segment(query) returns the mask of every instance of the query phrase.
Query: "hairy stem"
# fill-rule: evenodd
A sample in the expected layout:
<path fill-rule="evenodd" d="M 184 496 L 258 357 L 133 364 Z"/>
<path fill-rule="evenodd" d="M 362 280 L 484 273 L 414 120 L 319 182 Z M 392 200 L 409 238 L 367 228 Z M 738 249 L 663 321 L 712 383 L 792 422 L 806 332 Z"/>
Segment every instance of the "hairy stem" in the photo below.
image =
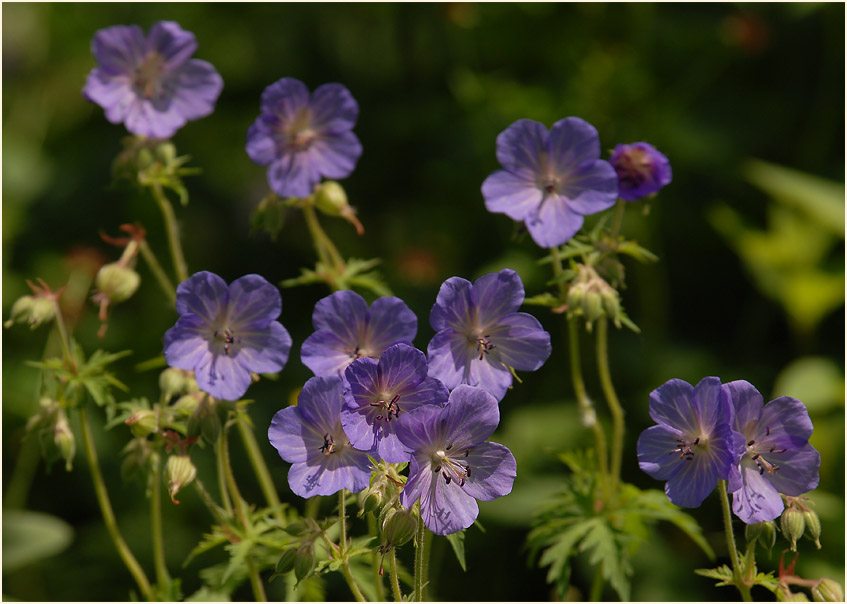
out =
<path fill-rule="evenodd" d="M 109 534 L 122 560 L 135 580 L 145 600 L 151 601 L 155 599 L 151 585 L 144 571 L 124 540 L 120 532 L 102 475 L 85 407 L 79 407 L 80 421 L 84 446 L 93 482 L 98 503 Z"/>
<path fill-rule="evenodd" d="M 623 445 L 625 430 L 624 412 L 615 391 L 611 377 L 608 355 L 608 321 L 604 316 L 597 320 L 597 343 L 596 347 L 597 367 L 602 389 L 608 404 L 612 418 L 613 426 L 611 449 L 610 492 L 615 493 L 620 477 Z"/>
<path fill-rule="evenodd" d="M 382 560 L 378 548 L 374 548 L 371 555 L 371 565 L 373 574 L 373 578 L 376 594 L 376 600 L 381 602 L 386 600 L 385 595 L 385 591 L 382 576 L 383 573 Z M 374 514 L 366 514 L 368 522 L 368 533 L 375 538 L 377 537 L 377 524 Z"/>
<path fill-rule="evenodd" d="M 332 268 L 336 275 L 339 275 L 343 272 L 345 264 L 340 254 L 335 246 L 320 225 L 314 206 L 310 203 L 306 203 L 302 207 L 305 219 L 316 251 L 321 262 L 326 265 Z"/>
<path fill-rule="evenodd" d="M 259 447 L 254 433 L 245 416 L 239 414 L 237 418 L 237 426 L 251 464 L 258 480 L 260 487 L 269 506 L 276 508 L 275 517 L 279 524 L 284 527 L 286 523 L 280 507 L 281 504 L 269 470 Z"/>
<path fill-rule="evenodd" d="M 427 578 L 429 563 L 429 547 L 431 540 L 431 534 L 424 524 L 422 518 L 419 521 L 416 543 L 415 559 L 414 564 L 414 585 L 415 587 L 414 600 L 421 602 L 425 600 L 425 589 L 427 582 Z"/>
<path fill-rule="evenodd" d="M 727 485 L 725 480 L 718 480 L 718 489 L 720 497 L 724 523 L 726 540 L 732 565 L 734 583 L 738 589 L 744 602 L 751 602 L 750 586 L 744 581 L 743 572 L 736 547 L 732 524 L 732 516 L 727 491 Z"/>
<path fill-rule="evenodd" d="M 395 602 L 403 602 L 403 595 L 400 586 L 396 558 L 396 553 L 395 548 L 391 548 L 389 562 L 391 584 L 393 596 Z"/>
<path fill-rule="evenodd" d="M 153 274 L 154 277 L 171 304 L 174 305 L 176 300 L 176 291 L 173 285 L 155 256 L 146 240 L 142 239 L 139 242 L 139 251 Z"/>
<path fill-rule="evenodd" d="M 63 353 L 65 361 L 70 364 L 75 364 L 70 349 L 70 342 L 68 333 L 64 323 L 62 312 L 57 299 L 54 298 L 52 301 L 54 309 L 55 319 L 55 323 L 60 336 L 60 340 L 62 345 Z"/>
<path fill-rule="evenodd" d="M 177 279 L 180 283 L 188 279 L 188 271 L 186 262 L 183 253 L 180 239 L 179 228 L 173 208 L 171 203 L 165 194 L 161 184 L 157 183 L 152 183 L 150 188 L 163 216 L 170 251 Z"/>
<path fill-rule="evenodd" d="M 161 460 L 157 452 L 151 456 L 151 469 L 152 477 L 150 499 L 150 504 L 152 539 L 153 553 L 157 584 L 162 591 L 170 582 L 170 577 L 167 569 L 162 524 L 162 491 Z"/>

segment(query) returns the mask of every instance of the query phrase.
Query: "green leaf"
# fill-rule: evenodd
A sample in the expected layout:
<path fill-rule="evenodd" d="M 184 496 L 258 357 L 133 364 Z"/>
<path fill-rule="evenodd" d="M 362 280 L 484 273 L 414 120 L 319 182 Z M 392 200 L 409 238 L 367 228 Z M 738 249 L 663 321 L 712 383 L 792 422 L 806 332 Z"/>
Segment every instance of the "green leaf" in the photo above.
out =
<path fill-rule="evenodd" d="M 529 297 L 524 299 L 523 304 L 530 305 L 550 307 L 555 308 L 563 305 L 565 303 L 558 297 L 549 292 L 544 292 L 544 293 Z"/>
<path fill-rule="evenodd" d="M 183 563 L 183 568 L 187 566 L 195 557 L 216 547 L 229 542 L 229 539 L 222 532 L 218 532 L 220 527 L 215 527 L 215 532 L 211 534 L 204 534 L 200 543 L 192 549 Z"/>
<path fill-rule="evenodd" d="M 632 573 L 632 569 L 625 551 L 624 546 L 630 537 L 624 533 L 613 531 L 607 524 L 598 518 L 592 522 L 589 530 L 580 544 L 579 551 L 584 552 L 589 552 L 589 562 L 595 566 L 601 565 L 603 576 L 617 592 L 623 601 L 629 601 L 629 577 Z"/>
<path fill-rule="evenodd" d="M 23 510 L 4 510 L 3 515 L 2 548 L 2 568 L 4 574 L 21 568 L 39 560 L 61 553 L 70 545 L 73 539 L 73 528 L 58 517 L 38 512 Z"/>
<path fill-rule="evenodd" d="M 727 565 L 723 565 L 713 569 L 694 569 L 695 574 L 709 578 L 711 578 L 719 581 L 718 586 L 730 586 L 734 585 L 733 571 Z"/>
<path fill-rule="evenodd" d="M 462 569 L 466 572 L 467 568 L 465 558 L 464 540 L 465 538 L 465 531 L 464 529 L 458 532 L 446 535 L 446 536 Z"/>
<path fill-rule="evenodd" d="M 669 501 L 665 493 L 657 490 L 639 491 L 637 496 L 633 498 L 631 506 L 634 511 L 646 519 L 657 520 L 664 520 L 672 523 L 694 541 L 710 559 L 714 561 L 715 555 L 713 550 L 703 535 L 702 530 L 696 520 Z M 621 485 L 628 488 L 637 489 L 631 485 Z"/>

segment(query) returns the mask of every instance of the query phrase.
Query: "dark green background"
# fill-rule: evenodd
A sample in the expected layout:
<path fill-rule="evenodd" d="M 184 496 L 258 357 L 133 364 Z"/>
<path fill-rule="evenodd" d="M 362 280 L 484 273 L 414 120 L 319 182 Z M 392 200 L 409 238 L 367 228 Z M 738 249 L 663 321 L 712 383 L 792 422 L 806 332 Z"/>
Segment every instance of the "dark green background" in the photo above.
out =
<path fill-rule="evenodd" d="M 744 180 L 742 166 L 754 157 L 844 183 L 844 5 L 810 3 L 784 4 L 8 4 L 3 5 L 3 318 L 30 278 L 42 277 L 57 288 L 68 280 L 68 255 L 114 261 L 119 252 L 100 241 L 100 230 L 117 236 L 120 223 L 140 221 L 163 262 L 168 260 L 160 220 L 153 200 L 110 184 L 110 166 L 126 130 L 105 120 L 102 109 L 83 100 L 80 90 L 94 62 L 88 46 L 95 30 L 112 25 L 175 20 L 198 37 L 197 57 L 214 63 L 226 83 L 213 115 L 180 129 L 173 141 L 204 173 L 187 180 L 191 205 L 178 209 L 190 271 L 210 270 L 229 280 L 255 272 L 277 284 L 315 261 L 301 217 L 293 214 L 275 243 L 265 235 L 248 236 L 251 212 L 267 190 L 264 169 L 251 163 L 244 150 L 245 131 L 258 114 L 261 91 L 282 76 L 298 77 L 311 88 L 337 80 L 348 87 L 361 106 L 356 132 L 365 148 L 356 170 L 343 184 L 368 233 L 360 239 L 344 221 L 323 218 L 323 224 L 345 256 L 382 259 L 385 279 L 419 316 L 417 347 L 424 349 L 432 334 L 427 317 L 441 281 L 455 274 L 469 279 L 507 265 L 520 271 L 529 295 L 542 292 L 549 275 L 533 262 L 543 254 L 528 238 L 515 239 L 509 219 L 485 212 L 479 185 L 496 168 L 495 136 L 515 120 L 526 117 L 550 124 L 565 116 L 579 116 L 597 126 L 604 151 L 621 142 L 650 141 L 670 158 L 675 178 L 644 217 L 630 206 L 623 232 L 657 253 L 661 262 L 645 267 L 630 262 L 624 304 L 643 333 L 614 332 L 611 339 L 612 370 L 628 418 L 623 478 L 643 488 L 662 488 L 637 468 L 634 442 L 649 422 L 646 395 L 669 378 L 748 379 L 769 399 L 782 369 L 801 356 L 823 357 L 844 374 L 844 306 L 799 331 L 776 300 L 763 296 L 743 263 L 707 217 L 719 201 L 729 205 L 754 229 L 766 229 L 771 198 Z M 534 510 L 564 476 L 555 452 L 590 445 L 589 435 L 579 427 L 569 381 L 561 316 L 530 308 L 552 334 L 554 350 L 547 364 L 508 395 L 501 405 L 503 420 L 494 440 L 508 445 L 518 458 L 519 476 L 511 496 L 479 507 L 486 533 L 467 531 L 468 573 L 462 572 L 443 543 L 434 550 L 432 596 L 452 600 L 545 600 L 552 596 L 545 573 L 527 565 L 523 542 Z M 58 600 L 124 600 L 132 584 L 104 530 L 81 452 L 70 475 L 57 463 L 50 473 L 26 460 L 15 475 L 26 418 L 37 409 L 38 373 L 23 363 L 43 355 L 47 331 L 16 326 L 3 332 L 3 508 L 25 507 L 59 516 L 75 527 L 75 541 L 61 554 L 4 575 L 3 598 Z M 85 349 L 134 350 L 118 367 L 135 396 L 158 397 L 153 373 L 133 374 L 134 365 L 161 353 L 161 336 L 176 318 L 142 265 L 142 291 L 114 310 L 107 337 L 98 341 L 96 314 L 90 306 L 74 332 Z M 839 392 L 811 411 L 817 430 L 812 442 L 822 452 L 821 481 L 824 550 L 803 542 L 798 572 L 813 577 L 828 574 L 843 582 L 844 518 L 843 376 Z M 638 555 L 632 597 L 641 600 L 733 600 L 737 594 L 691 572 L 710 563 L 692 543 L 665 525 Z M 291 358 L 277 383 L 264 382 L 250 390 L 260 443 L 271 416 L 310 375 L 299 361 L 299 345 L 311 332 L 311 309 L 328 290 L 313 286 L 283 292 L 282 322 L 295 338 Z M 97 442 L 122 531 L 144 565 L 152 571 L 143 485 L 119 483 L 120 451 L 129 434 L 123 427 L 100 433 Z M 165 506 L 169 566 L 174 574 L 211 519 L 190 489 L 180 507 Z M 718 502 L 713 495 L 694 513 L 718 551 L 722 551 Z M 298 505 L 285 480 L 287 467 L 269 446 L 265 452 L 282 497 Z M 197 589 L 196 570 L 219 559 L 210 552 L 182 572 L 186 595 Z M 248 500 L 262 500 L 237 449 L 234 453 Z M 826 270 L 844 275 L 842 241 L 823 259 Z M 578 565 L 572 582 L 585 595 L 593 570 Z M 334 577 L 328 582 L 328 599 L 349 599 L 347 588 Z M 591 395 L 604 408 L 589 356 L 585 361 Z M 775 570 L 778 554 L 759 567 Z M 23 480 L 9 493 L 10 478 Z"/>

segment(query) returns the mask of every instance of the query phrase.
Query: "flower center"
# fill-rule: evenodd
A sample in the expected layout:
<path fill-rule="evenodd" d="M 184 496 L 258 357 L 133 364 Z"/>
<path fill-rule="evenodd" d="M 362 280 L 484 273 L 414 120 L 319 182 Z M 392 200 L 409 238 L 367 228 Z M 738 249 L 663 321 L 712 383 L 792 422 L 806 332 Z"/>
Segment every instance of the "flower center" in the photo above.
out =
<path fill-rule="evenodd" d="M 746 455 L 749 455 L 756 464 L 759 470 L 759 474 L 763 475 L 766 471 L 770 474 L 775 473 L 780 467 L 767 461 L 762 455 L 766 453 L 775 454 L 784 453 L 787 449 L 777 449 L 773 446 L 768 447 L 756 446 L 756 441 L 752 439 L 746 443 L 747 450 Z M 769 436 L 769 427 L 766 432 Z"/>
<path fill-rule="evenodd" d="M 295 118 L 283 126 L 282 130 L 285 135 L 285 146 L 287 151 L 296 153 L 308 150 L 311 145 L 318 136 L 318 133 L 311 126 L 311 115 L 308 108 L 303 107 L 298 113 Z"/>
<path fill-rule="evenodd" d="M 457 461 L 450 453 L 453 445 L 451 444 L 442 449 L 436 450 L 431 456 L 432 468 L 433 472 L 441 474 L 447 485 L 451 484 L 455 480 L 460 486 L 464 486 L 467 479 L 471 477 L 471 468 L 468 464 Z M 471 449 L 464 449 L 461 453 L 460 457 L 467 458 Z"/>
<path fill-rule="evenodd" d="M 225 327 L 222 329 L 218 329 L 214 331 L 214 337 L 216 341 L 223 342 L 224 354 L 228 356 L 232 351 L 232 345 L 238 342 L 232 331 L 229 327 Z"/>
<path fill-rule="evenodd" d="M 701 439 L 698 435 L 694 440 L 689 440 L 686 438 L 676 438 L 677 448 L 671 451 L 670 454 L 680 453 L 679 459 L 682 460 L 693 461 L 695 454 L 693 447 L 705 448 L 705 442 L 701 445 Z"/>
<path fill-rule="evenodd" d="M 152 99 L 158 96 L 161 90 L 161 77 L 164 71 L 164 57 L 156 52 L 150 52 L 137 67 L 133 75 L 132 84 L 135 91 L 142 96 L 148 99 Z"/>
<path fill-rule="evenodd" d="M 328 431 L 324 436 L 324 444 L 320 448 L 320 450 L 326 457 L 335 452 L 335 442 L 333 437 Z"/>
<path fill-rule="evenodd" d="M 400 408 L 398 402 L 400 397 L 399 394 L 389 399 L 389 395 L 384 395 L 374 402 L 370 403 L 370 406 L 378 408 L 378 413 L 376 416 L 376 420 L 385 420 L 386 422 L 390 422 L 393 414 L 394 418 L 399 417 Z"/>
<path fill-rule="evenodd" d="M 483 360 L 486 354 L 489 354 L 497 346 L 490 341 L 490 335 L 483 335 L 478 331 L 468 334 L 468 340 L 471 345 L 474 346 L 479 354 L 479 361 Z"/>

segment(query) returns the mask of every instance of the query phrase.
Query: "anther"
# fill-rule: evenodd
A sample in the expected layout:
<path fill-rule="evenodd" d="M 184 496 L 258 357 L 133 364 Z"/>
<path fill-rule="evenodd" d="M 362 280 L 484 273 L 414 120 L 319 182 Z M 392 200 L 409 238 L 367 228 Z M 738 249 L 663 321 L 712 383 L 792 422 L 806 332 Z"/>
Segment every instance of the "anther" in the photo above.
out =
<path fill-rule="evenodd" d="M 755 444 L 755 440 L 750 440 L 747 444 L 748 447 L 753 445 Z"/>
<path fill-rule="evenodd" d="M 334 452 L 334 439 L 330 433 L 326 433 L 324 436 L 324 443 L 320 450 L 326 456 L 328 456 Z"/>

